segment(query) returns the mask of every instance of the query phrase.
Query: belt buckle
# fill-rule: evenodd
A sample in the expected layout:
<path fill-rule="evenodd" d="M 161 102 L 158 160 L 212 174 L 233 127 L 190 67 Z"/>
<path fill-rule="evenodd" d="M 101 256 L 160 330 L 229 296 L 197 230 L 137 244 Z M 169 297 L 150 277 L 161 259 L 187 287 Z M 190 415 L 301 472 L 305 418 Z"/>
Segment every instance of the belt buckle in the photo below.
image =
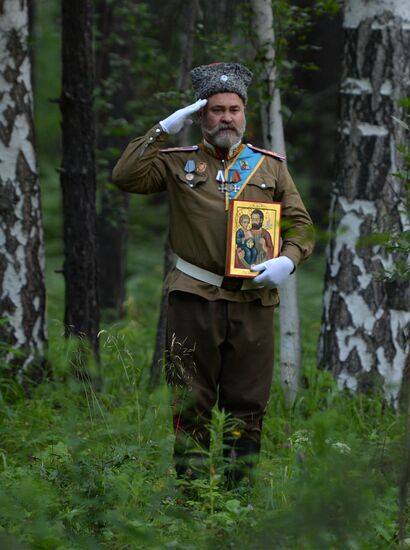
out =
<path fill-rule="evenodd" d="M 222 289 L 230 291 L 237 291 L 241 290 L 243 282 L 243 279 L 238 277 L 231 277 L 225 276 L 222 281 L 221 286 Z"/>

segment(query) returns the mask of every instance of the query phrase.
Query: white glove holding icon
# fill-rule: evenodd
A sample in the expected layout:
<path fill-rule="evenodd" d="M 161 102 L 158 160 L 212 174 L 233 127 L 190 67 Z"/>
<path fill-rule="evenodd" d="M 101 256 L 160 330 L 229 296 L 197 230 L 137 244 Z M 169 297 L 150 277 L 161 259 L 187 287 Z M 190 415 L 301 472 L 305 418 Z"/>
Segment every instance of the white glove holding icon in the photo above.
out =
<path fill-rule="evenodd" d="M 254 283 L 262 285 L 267 288 L 274 288 L 283 284 L 288 278 L 295 268 L 295 266 L 292 260 L 286 256 L 280 256 L 278 257 L 250 267 L 251 271 L 260 272 L 253 280 Z"/>

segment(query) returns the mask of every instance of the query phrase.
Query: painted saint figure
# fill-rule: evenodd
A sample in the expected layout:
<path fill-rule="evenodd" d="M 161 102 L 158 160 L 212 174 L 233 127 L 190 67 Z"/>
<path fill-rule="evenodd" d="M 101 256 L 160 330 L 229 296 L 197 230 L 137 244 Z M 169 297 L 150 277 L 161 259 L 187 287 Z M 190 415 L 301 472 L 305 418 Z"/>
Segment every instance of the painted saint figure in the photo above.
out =
<path fill-rule="evenodd" d="M 242 214 L 239 219 L 239 224 L 241 227 L 237 230 L 236 234 L 237 256 L 244 267 L 249 267 L 256 262 L 257 255 L 257 251 L 255 247 L 255 241 L 249 227 L 251 220 L 249 214 Z M 236 267 L 242 267 L 241 265 Z"/>
<path fill-rule="evenodd" d="M 256 263 L 260 263 L 273 258 L 273 245 L 270 233 L 263 227 L 264 217 L 262 210 L 258 209 L 254 209 L 251 214 L 251 233 L 255 242 L 256 254 Z"/>

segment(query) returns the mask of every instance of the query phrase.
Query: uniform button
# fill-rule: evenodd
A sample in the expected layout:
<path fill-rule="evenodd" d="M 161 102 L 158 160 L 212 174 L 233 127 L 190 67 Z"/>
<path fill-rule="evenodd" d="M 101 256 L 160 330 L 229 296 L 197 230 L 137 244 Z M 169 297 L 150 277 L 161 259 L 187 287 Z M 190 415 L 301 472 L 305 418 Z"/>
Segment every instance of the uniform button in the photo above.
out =
<path fill-rule="evenodd" d="M 262 183 L 261 186 L 264 190 L 266 188 L 266 184 L 264 183 Z"/>
<path fill-rule="evenodd" d="M 152 142 L 154 138 L 152 136 L 151 138 L 150 136 L 149 141 Z"/>
<path fill-rule="evenodd" d="M 189 185 L 191 189 L 192 187 L 193 189 L 194 185 L 192 183 Z"/>
<path fill-rule="evenodd" d="M 160 133 L 161 131 L 158 127 L 156 130 L 156 133 Z"/>

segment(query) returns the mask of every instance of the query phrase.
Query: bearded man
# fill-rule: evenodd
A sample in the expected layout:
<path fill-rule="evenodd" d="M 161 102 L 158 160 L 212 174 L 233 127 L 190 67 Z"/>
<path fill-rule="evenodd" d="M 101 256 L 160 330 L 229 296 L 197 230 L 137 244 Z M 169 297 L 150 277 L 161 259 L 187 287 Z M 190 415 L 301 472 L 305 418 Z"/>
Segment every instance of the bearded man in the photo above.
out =
<path fill-rule="evenodd" d="M 271 237 L 268 231 L 263 228 L 264 214 L 260 209 L 254 209 L 251 214 L 251 232 L 253 237 L 255 241 L 255 246 L 257 250 L 257 255 L 256 262 L 261 263 L 265 261 L 273 258 L 273 245 Z"/>
<path fill-rule="evenodd" d="M 231 418 L 223 440 L 228 480 L 235 483 L 248 473 L 260 450 L 262 420 L 269 399 L 273 368 L 273 312 L 279 301 L 277 288 L 312 251 L 313 245 L 309 230 L 312 223 L 281 155 L 241 143 L 246 126 L 245 109 L 252 73 L 243 65 L 235 63 L 219 63 L 197 67 L 190 72 L 197 99 L 195 103 L 177 111 L 158 123 L 143 136 L 131 141 L 113 171 L 113 181 L 123 190 L 135 193 L 151 193 L 167 190 L 169 198 L 169 239 L 176 257 L 176 265 L 167 278 L 168 308 L 166 359 L 166 379 L 174 390 L 174 426 L 176 435 L 174 453 L 177 475 L 195 477 L 203 466 L 210 444 L 209 425 L 213 408 L 215 404 Z M 252 280 L 224 276 L 227 232 L 227 203 L 238 196 L 244 200 L 281 202 L 287 230 L 282 232 L 282 249 L 279 257 L 267 260 L 252 267 L 256 275 Z M 162 148 L 168 135 L 178 133 L 194 112 L 198 115 L 204 140 L 197 146 Z"/>

